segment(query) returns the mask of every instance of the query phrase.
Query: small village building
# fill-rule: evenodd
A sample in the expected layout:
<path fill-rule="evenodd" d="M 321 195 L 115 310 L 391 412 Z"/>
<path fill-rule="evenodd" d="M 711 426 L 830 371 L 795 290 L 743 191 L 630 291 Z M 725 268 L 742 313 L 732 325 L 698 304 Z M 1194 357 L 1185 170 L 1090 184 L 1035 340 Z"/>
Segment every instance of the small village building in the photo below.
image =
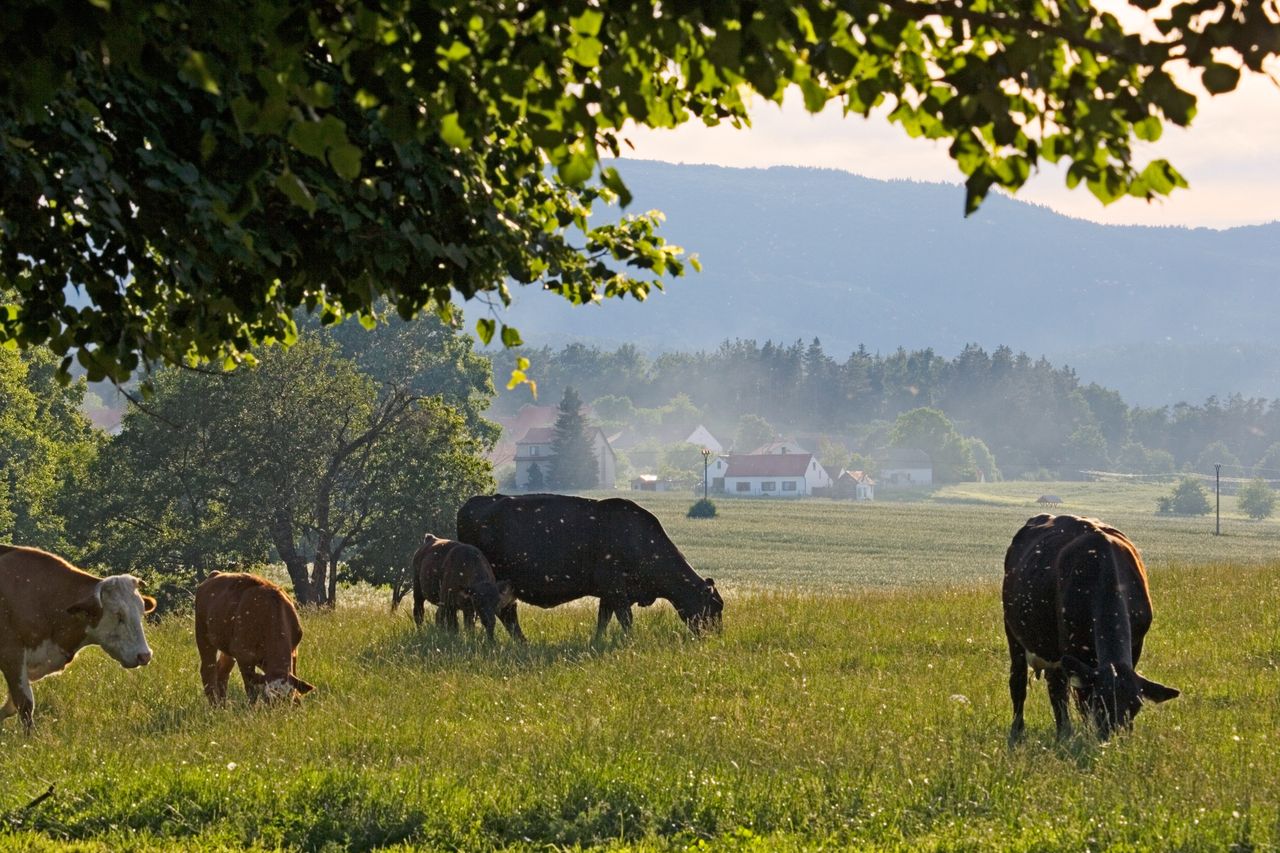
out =
<path fill-rule="evenodd" d="M 793 439 L 782 438 L 778 438 L 759 447 L 751 451 L 748 455 L 793 454 L 803 454 L 809 452 Z"/>
<path fill-rule="evenodd" d="M 668 492 L 676 489 L 676 484 L 670 479 L 661 478 L 654 474 L 642 474 L 635 477 L 631 480 L 631 490 L 636 491 Z"/>
<path fill-rule="evenodd" d="M 555 455 L 553 447 L 555 436 L 555 427 L 536 427 L 528 430 L 516 444 L 514 460 L 516 467 L 515 485 L 518 490 L 528 490 L 532 467 L 537 466 L 540 470 L 542 483 L 546 483 L 551 471 L 551 458 Z M 588 435 L 591 440 L 597 465 L 598 481 L 596 488 L 613 489 L 616 484 L 616 455 L 602 429 L 598 427 L 588 427 Z"/>
<path fill-rule="evenodd" d="M 859 470 L 855 471 L 841 470 L 832 487 L 832 495 L 837 498 L 850 499 L 861 501 L 869 501 L 874 500 L 875 481 L 863 471 Z"/>
<path fill-rule="evenodd" d="M 685 443 L 691 444 L 710 450 L 715 453 L 721 453 L 725 450 L 722 445 L 709 431 L 705 426 L 699 424 L 684 440 Z"/>
<path fill-rule="evenodd" d="M 813 495 L 815 489 L 828 489 L 831 485 L 831 477 L 810 453 L 773 453 L 769 454 L 735 455 L 729 457 L 724 477 L 724 491 L 726 495 L 749 496 L 798 497 Z"/>
<path fill-rule="evenodd" d="M 886 488 L 918 487 L 933 485 L 933 468 L 931 459 L 925 451 L 913 448 L 891 448 L 881 453 L 880 476 L 880 484 Z"/>

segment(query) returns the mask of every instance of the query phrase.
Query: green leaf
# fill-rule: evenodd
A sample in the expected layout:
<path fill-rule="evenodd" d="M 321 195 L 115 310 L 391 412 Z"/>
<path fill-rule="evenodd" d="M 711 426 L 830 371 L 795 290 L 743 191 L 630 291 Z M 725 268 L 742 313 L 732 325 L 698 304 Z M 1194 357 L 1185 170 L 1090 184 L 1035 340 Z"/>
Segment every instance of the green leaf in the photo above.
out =
<path fill-rule="evenodd" d="M 1234 67 L 1218 63 L 1208 63 L 1205 68 L 1202 77 L 1202 82 L 1205 88 L 1212 94 L 1222 94 L 1234 90 L 1238 84 L 1240 77 L 1240 70 Z"/>
<path fill-rule="evenodd" d="M 476 328 L 477 336 L 483 344 L 488 345 L 492 340 L 496 327 L 496 320 L 489 318 L 483 318 L 477 321 Z"/>
<path fill-rule="evenodd" d="M 457 149 L 466 149 L 470 147 L 471 141 L 469 137 L 461 127 L 458 113 L 454 112 L 445 115 L 442 119 L 440 126 L 440 138 L 448 145 Z"/>
<path fill-rule="evenodd" d="M 590 178 L 594 170 L 596 163 L 594 152 L 589 150 L 584 143 L 578 142 L 571 148 L 568 158 L 558 165 L 558 174 L 562 181 L 573 186 L 581 186 Z"/>
<path fill-rule="evenodd" d="M 1162 134 L 1162 124 L 1158 117 L 1154 116 L 1150 116 L 1134 123 L 1133 127 L 1136 138 L 1146 141 L 1153 142 L 1159 139 Z"/>
<path fill-rule="evenodd" d="M 180 70 L 182 78 L 198 86 L 206 92 L 216 95 L 220 95 L 221 91 L 216 80 L 208 67 L 204 54 L 198 51 L 190 50 Z"/>
<path fill-rule="evenodd" d="M 524 343 L 517 329 L 511 326 L 503 325 L 501 333 L 501 339 L 504 347 L 511 348 L 520 346 Z"/>
<path fill-rule="evenodd" d="M 572 61 L 585 67 L 594 68 L 599 62 L 603 49 L 603 44 L 597 39 L 593 37 L 585 37 L 573 44 L 565 52 L 565 56 Z"/>
<path fill-rule="evenodd" d="M 331 164 L 339 176 L 347 180 L 353 180 L 358 177 L 361 171 L 361 150 L 353 144 L 347 143 L 329 149 L 328 156 Z"/>
<path fill-rule="evenodd" d="M 295 204 L 311 214 L 315 213 L 316 203 L 314 198 L 306 186 L 296 174 L 290 171 L 286 171 L 278 176 L 274 183 L 275 187 L 285 195 Z"/>
<path fill-rule="evenodd" d="M 595 36 L 599 33 L 604 17 L 603 13 L 596 9 L 587 9 L 580 15 L 570 20 L 570 24 L 574 32 L 587 36 Z"/>
<path fill-rule="evenodd" d="M 609 189 L 616 193 L 619 199 L 619 205 L 624 208 L 631 204 L 633 196 L 615 168 L 609 167 L 601 171 L 601 182 Z"/>

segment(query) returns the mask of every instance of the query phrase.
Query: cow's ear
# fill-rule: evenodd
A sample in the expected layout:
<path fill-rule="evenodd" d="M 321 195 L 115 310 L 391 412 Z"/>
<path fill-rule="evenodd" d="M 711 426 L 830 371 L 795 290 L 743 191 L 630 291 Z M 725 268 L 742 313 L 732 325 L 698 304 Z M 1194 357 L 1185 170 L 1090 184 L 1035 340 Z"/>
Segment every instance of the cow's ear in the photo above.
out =
<path fill-rule="evenodd" d="M 1146 701 L 1158 704 L 1176 698 L 1180 695 L 1180 690 L 1150 680 L 1138 675 L 1137 677 L 1141 696 Z"/>
<path fill-rule="evenodd" d="M 315 686 L 293 675 L 289 675 L 288 678 L 293 687 L 300 694 L 305 694 L 311 692 Z"/>
<path fill-rule="evenodd" d="M 142 599 L 144 603 L 144 613 L 148 614 L 154 611 L 157 605 L 157 600 L 153 597 L 146 595 L 142 595 Z"/>
<path fill-rule="evenodd" d="M 88 623 L 92 625 L 97 623 L 103 615 L 103 609 L 96 589 L 94 593 L 68 607 L 67 612 L 73 615 L 83 615 Z"/>
<path fill-rule="evenodd" d="M 1070 655 L 1064 655 L 1061 660 L 1061 665 L 1062 669 L 1067 675 L 1087 684 L 1093 683 L 1095 676 L 1093 669 L 1083 662 L 1076 658 Z"/>
<path fill-rule="evenodd" d="M 713 578 L 708 577 L 704 579 L 706 587 L 710 589 L 715 589 L 715 582 Z"/>

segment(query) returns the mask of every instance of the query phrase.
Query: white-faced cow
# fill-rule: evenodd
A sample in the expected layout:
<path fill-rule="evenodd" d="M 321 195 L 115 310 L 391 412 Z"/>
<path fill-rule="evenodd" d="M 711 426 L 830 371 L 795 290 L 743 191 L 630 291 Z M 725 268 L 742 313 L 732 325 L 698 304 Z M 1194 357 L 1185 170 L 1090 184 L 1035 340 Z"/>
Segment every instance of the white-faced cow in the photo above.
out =
<path fill-rule="evenodd" d="M 62 671 L 83 647 L 96 644 L 127 669 L 147 665 L 153 656 L 143 631 L 143 615 L 155 609 L 155 599 L 140 594 L 140 580 L 127 574 L 98 579 L 54 555 L 35 548 L 0 545 L 0 667 L 8 688 L 8 700 L 0 710 L 0 721 L 17 713 L 28 733 L 33 725 L 34 699 L 31 684 L 45 676 Z"/>
<path fill-rule="evenodd" d="M 201 676 L 206 696 L 214 706 L 224 704 L 231 667 L 238 666 L 251 704 L 264 698 L 269 704 L 284 700 L 295 701 L 314 687 L 297 676 L 297 648 L 302 638 L 302 629 L 295 607 L 281 588 L 267 580 L 251 574 L 215 572 L 197 587 L 195 598 L 195 639 L 201 662 Z"/>
<path fill-rule="evenodd" d="M 1011 745 L 1021 737 L 1029 667 L 1045 675 L 1059 738 L 1070 734 L 1068 689 L 1073 689 L 1078 708 L 1096 724 L 1100 737 L 1106 739 L 1115 728 L 1128 728 L 1144 702 L 1160 703 L 1178 696 L 1179 691 L 1144 678 L 1135 671 L 1153 615 L 1144 566 L 1136 548 L 1123 533 L 1096 520 L 1074 516 L 1041 514 L 1028 520 L 1015 536 L 1006 554 L 1002 600 L 1010 657 L 1009 684 L 1014 716 L 1009 738 Z"/>
<path fill-rule="evenodd" d="M 487 557 L 498 581 L 509 581 L 516 599 L 541 607 L 551 607 L 586 596 L 600 598 L 596 637 L 602 636 L 611 618 L 616 616 L 624 632 L 632 625 L 631 605 L 649 606 L 658 598 L 668 599 L 693 632 L 720 625 L 724 602 L 711 579 L 698 576 L 652 514 L 631 501 L 619 498 L 598 500 L 562 495 L 537 494 L 516 496 L 482 496 L 469 499 L 458 512 L 458 539 L 478 547 Z M 512 635 L 521 638 L 514 601 L 497 614 Z"/>

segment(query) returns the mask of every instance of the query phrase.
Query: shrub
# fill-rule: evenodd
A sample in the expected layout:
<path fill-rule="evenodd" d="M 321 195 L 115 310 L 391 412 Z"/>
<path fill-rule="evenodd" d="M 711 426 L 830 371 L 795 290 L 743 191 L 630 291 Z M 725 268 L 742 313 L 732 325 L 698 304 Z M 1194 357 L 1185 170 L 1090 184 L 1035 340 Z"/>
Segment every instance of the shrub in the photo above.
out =
<path fill-rule="evenodd" d="M 697 501 L 690 507 L 687 513 L 687 517 L 692 518 L 715 518 L 717 511 L 714 502 L 709 499 L 704 498 Z"/>
<path fill-rule="evenodd" d="M 1240 488 L 1237 497 L 1238 507 L 1251 518 L 1258 520 L 1268 518 L 1273 514 L 1275 506 L 1275 492 L 1262 478 L 1255 478 Z"/>
<path fill-rule="evenodd" d="M 1207 513 L 1212 509 L 1203 487 L 1195 477 L 1184 477 L 1174 489 L 1171 495 L 1158 498 L 1158 512 L 1166 514 L 1189 515 L 1202 515 Z"/>

